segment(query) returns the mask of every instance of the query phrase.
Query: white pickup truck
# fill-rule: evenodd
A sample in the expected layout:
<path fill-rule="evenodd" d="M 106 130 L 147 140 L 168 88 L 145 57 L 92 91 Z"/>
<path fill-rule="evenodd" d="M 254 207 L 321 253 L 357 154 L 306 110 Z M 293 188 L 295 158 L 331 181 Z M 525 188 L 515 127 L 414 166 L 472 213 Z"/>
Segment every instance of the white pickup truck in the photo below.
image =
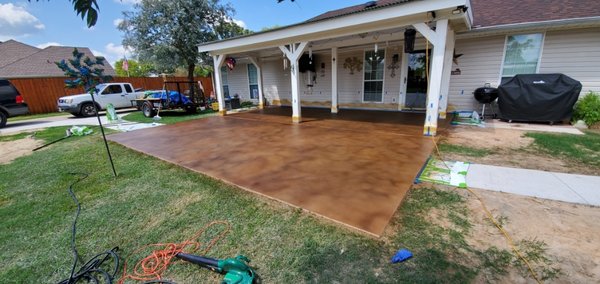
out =
<path fill-rule="evenodd" d="M 93 103 L 89 93 L 60 97 L 58 100 L 58 110 L 61 112 L 69 112 L 75 116 L 82 116 L 87 117 L 96 115 L 96 110 L 106 110 L 108 104 L 112 104 L 116 108 L 132 107 L 131 101 L 143 97 L 144 92 L 136 92 L 130 83 L 104 83 L 96 86 L 97 91 L 94 95 L 96 106 Z"/>

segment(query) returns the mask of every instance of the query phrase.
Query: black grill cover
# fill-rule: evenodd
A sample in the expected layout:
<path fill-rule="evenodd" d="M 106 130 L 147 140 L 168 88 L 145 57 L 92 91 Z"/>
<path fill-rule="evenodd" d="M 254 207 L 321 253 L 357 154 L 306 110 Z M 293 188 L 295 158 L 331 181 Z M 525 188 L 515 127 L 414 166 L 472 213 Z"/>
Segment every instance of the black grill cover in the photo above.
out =
<path fill-rule="evenodd" d="M 498 103 L 502 118 L 506 120 L 541 122 L 554 122 L 570 120 L 574 104 L 577 100 L 582 88 L 581 83 L 563 74 L 519 74 L 499 86 L 499 96 Z"/>

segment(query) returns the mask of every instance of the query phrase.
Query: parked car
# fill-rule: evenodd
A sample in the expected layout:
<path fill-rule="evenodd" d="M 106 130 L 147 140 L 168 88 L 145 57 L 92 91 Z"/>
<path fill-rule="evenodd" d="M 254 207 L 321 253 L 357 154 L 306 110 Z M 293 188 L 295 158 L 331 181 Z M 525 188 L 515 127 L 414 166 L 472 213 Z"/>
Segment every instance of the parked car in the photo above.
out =
<path fill-rule="evenodd" d="M 143 97 L 144 92 L 135 90 L 130 83 L 105 83 L 96 86 L 97 91 L 95 92 L 94 97 L 96 104 L 95 106 L 89 93 L 60 97 L 58 100 L 58 110 L 61 112 L 69 112 L 75 116 L 82 116 L 87 117 L 96 115 L 96 110 L 106 110 L 108 104 L 112 104 L 116 108 L 121 108 L 132 107 L 132 101 L 139 98 Z"/>
<path fill-rule="evenodd" d="M 5 126 L 9 117 L 27 114 L 29 111 L 28 105 L 25 102 L 23 98 L 15 87 L 8 80 L 4 79 L 0 79 L 0 128 Z"/>

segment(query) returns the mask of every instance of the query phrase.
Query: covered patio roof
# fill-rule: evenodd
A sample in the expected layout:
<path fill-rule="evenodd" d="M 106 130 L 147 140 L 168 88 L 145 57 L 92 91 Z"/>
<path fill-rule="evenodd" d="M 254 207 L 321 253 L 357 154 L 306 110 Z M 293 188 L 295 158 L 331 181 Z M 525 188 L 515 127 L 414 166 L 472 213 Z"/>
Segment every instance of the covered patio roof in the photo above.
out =
<path fill-rule="evenodd" d="M 336 61 L 338 48 L 350 48 L 363 45 L 404 41 L 404 32 L 408 27 L 416 30 L 433 46 L 433 53 L 431 57 L 431 71 L 429 82 L 424 130 L 424 135 L 436 135 L 438 116 L 445 117 L 455 32 L 471 29 L 472 17 L 469 10 L 469 0 L 446 0 L 426 1 L 404 0 L 379 0 L 328 12 L 301 23 L 263 32 L 199 45 L 199 52 L 209 52 L 214 58 L 215 82 L 220 114 L 225 116 L 223 89 L 221 79 L 221 67 L 227 57 L 247 58 L 257 67 L 259 107 L 263 107 L 263 95 L 261 61 L 266 58 L 283 54 L 290 62 L 292 105 L 292 121 L 301 122 L 301 103 L 299 85 L 298 60 L 306 50 L 318 51 L 331 50 L 332 66 L 338 66 Z M 331 113 L 338 113 L 337 69 L 333 67 L 332 74 Z"/>
<path fill-rule="evenodd" d="M 421 23 L 431 20 L 429 13 L 433 11 L 436 15 L 436 20 L 443 19 L 451 19 L 456 25 L 455 30 L 470 29 L 472 20 L 469 12 L 457 14 L 451 12 L 461 6 L 469 7 L 469 0 L 447 0 L 425 1 L 399 0 L 395 1 L 379 1 L 387 4 L 362 9 L 355 12 L 338 14 L 334 12 L 347 9 L 347 8 L 328 12 L 304 22 L 262 32 L 206 43 L 199 45 L 199 52 L 209 52 L 214 55 L 219 54 L 229 54 L 249 52 L 281 46 L 296 42 L 325 40 L 341 38 L 348 36 L 409 26 L 415 23 Z"/>

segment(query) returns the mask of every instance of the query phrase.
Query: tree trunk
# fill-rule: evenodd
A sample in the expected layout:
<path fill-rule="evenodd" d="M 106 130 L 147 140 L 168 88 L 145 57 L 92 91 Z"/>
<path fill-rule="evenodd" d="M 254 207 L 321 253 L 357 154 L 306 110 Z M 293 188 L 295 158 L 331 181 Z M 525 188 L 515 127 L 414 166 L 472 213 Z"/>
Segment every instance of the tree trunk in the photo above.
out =
<path fill-rule="evenodd" d="M 194 77 L 195 63 L 189 63 L 188 66 L 188 80 L 190 83 L 190 96 L 191 98 L 195 98 L 195 88 Z"/>

